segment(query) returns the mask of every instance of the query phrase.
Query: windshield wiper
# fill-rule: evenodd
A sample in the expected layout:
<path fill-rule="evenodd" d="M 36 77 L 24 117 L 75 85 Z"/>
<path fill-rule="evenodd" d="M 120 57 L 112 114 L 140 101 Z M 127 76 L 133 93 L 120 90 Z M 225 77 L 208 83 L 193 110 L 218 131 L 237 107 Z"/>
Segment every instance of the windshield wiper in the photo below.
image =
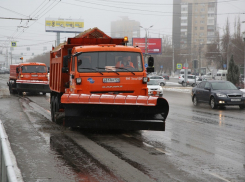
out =
<path fill-rule="evenodd" d="M 103 73 L 98 71 L 99 70 L 97 70 L 93 68 L 77 68 L 80 69 L 85 69 L 94 70 L 102 75 L 103 75 Z"/>
<path fill-rule="evenodd" d="M 129 70 L 129 69 L 122 67 L 114 67 L 118 69 L 123 69 L 128 71 L 132 73 L 134 75 L 136 74 L 134 72 Z"/>
<path fill-rule="evenodd" d="M 119 75 L 120 74 L 112 69 L 108 68 L 105 68 L 108 69 L 113 72 Z M 100 67 L 96 67 L 96 68 L 100 69 L 106 69 L 104 68 Z"/>

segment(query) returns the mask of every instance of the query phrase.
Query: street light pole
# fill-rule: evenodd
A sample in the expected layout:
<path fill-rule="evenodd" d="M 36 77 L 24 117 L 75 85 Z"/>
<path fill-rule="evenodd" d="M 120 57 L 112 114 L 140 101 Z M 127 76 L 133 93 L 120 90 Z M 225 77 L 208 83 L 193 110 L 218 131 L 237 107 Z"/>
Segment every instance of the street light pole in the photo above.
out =
<path fill-rule="evenodd" d="M 245 88 L 245 45 L 244 47 L 244 64 L 243 69 L 244 67 L 244 73 L 243 75 L 244 79 L 243 77 L 244 82 L 243 80 L 244 84 L 243 82 L 244 86 L 244 90 Z M 243 38 L 245 44 L 245 32 L 243 32 Z M 244 23 L 245 23 L 245 22 L 244 21 Z"/>
<path fill-rule="evenodd" d="M 144 29 L 145 29 L 145 52 L 144 61 L 146 64 L 146 58 L 148 53 L 147 46 L 147 31 L 151 28 L 153 27 L 153 25 L 148 28 L 145 28 L 141 26 L 140 27 Z"/>

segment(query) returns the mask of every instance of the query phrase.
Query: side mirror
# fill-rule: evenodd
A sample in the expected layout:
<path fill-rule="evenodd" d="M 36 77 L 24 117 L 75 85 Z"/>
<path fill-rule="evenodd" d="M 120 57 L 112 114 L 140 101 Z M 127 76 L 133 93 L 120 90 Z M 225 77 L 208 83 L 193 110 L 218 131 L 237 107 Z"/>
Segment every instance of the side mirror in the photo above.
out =
<path fill-rule="evenodd" d="M 154 65 L 154 58 L 153 57 L 149 57 L 148 61 L 148 65 L 149 67 L 153 67 Z"/>
<path fill-rule="evenodd" d="M 47 70 L 48 74 L 50 71 L 50 67 L 48 67 Z"/>
<path fill-rule="evenodd" d="M 68 61 L 70 57 L 69 55 L 65 56 L 63 58 L 63 67 L 68 67 Z"/>
<path fill-rule="evenodd" d="M 17 66 L 16 71 L 16 73 L 19 73 L 19 68 Z"/>
<path fill-rule="evenodd" d="M 149 57 L 148 60 L 148 65 L 147 69 L 146 69 L 148 73 L 154 72 L 154 58 L 153 57 Z"/>
<path fill-rule="evenodd" d="M 68 73 L 69 70 L 68 67 L 62 67 L 62 73 Z"/>
<path fill-rule="evenodd" d="M 211 88 L 212 87 L 206 87 L 203 89 L 208 90 L 209 90 L 210 92 Z"/>

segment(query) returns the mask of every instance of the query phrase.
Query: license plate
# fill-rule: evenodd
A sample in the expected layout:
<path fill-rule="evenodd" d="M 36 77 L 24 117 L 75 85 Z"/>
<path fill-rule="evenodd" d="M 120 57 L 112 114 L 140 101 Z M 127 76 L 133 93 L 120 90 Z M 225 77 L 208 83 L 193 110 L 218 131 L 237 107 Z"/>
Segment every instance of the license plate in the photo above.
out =
<path fill-rule="evenodd" d="M 241 99 L 231 99 L 231 101 L 241 101 Z"/>
<path fill-rule="evenodd" d="M 120 78 L 103 78 L 103 83 L 119 83 L 120 82 Z"/>

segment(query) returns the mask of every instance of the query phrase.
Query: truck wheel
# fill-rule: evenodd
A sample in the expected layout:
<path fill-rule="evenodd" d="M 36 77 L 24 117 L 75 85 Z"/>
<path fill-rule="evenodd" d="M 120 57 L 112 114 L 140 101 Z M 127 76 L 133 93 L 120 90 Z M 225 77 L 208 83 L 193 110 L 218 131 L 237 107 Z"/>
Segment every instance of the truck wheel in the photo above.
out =
<path fill-rule="evenodd" d="M 54 99 L 53 106 L 53 112 L 54 110 L 53 115 L 53 119 L 54 117 L 53 122 L 57 123 L 58 122 L 56 116 L 56 114 L 59 110 L 59 103 L 57 95 Z"/>
<path fill-rule="evenodd" d="M 54 101 L 54 96 L 52 96 L 51 101 L 51 118 L 52 122 L 55 122 L 54 117 L 55 112 L 54 109 L 54 104 L 55 106 Z"/>
<path fill-rule="evenodd" d="M 217 105 L 216 105 L 214 97 L 212 97 L 210 101 L 210 104 L 212 109 L 216 109 L 217 107 Z"/>
<path fill-rule="evenodd" d="M 162 82 L 161 81 L 160 86 L 165 86 L 165 84 L 166 83 Z"/>
<path fill-rule="evenodd" d="M 10 82 L 9 84 L 9 90 L 10 94 L 13 94 L 12 84 Z"/>

